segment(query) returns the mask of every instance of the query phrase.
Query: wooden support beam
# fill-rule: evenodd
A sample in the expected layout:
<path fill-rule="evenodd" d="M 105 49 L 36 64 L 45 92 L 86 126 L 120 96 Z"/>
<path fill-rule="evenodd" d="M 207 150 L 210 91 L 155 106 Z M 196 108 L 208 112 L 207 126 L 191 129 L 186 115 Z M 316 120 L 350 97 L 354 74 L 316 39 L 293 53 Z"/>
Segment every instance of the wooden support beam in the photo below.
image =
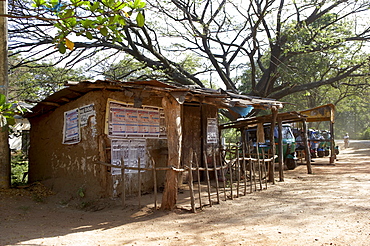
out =
<path fill-rule="evenodd" d="M 278 108 L 274 106 L 271 108 L 272 116 L 270 128 L 270 139 L 272 155 L 274 156 L 275 154 L 274 134 L 274 130 L 276 123 L 278 112 Z M 268 171 L 269 171 L 268 175 L 269 177 L 269 181 L 275 184 L 274 171 L 274 162 L 270 162 L 272 163 L 269 163 L 269 167 Z"/>
<path fill-rule="evenodd" d="M 181 157 L 182 153 L 182 126 L 181 122 L 182 114 L 182 106 L 171 96 L 163 97 L 162 101 L 162 105 L 164 110 L 167 134 L 168 154 L 168 166 L 172 166 L 176 168 L 180 168 Z M 166 179 L 163 196 L 162 197 L 162 204 L 161 208 L 165 210 L 172 210 L 175 208 L 177 200 L 178 180 L 178 173 L 172 170 L 166 172 Z"/>
<path fill-rule="evenodd" d="M 306 119 L 302 120 L 303 130 L 304 131 L 303 138 L 305 150 L 306 162 L 308 174 L 312 174 L 311 159 L 311 155 L 309 146 L 308 142 L 307 125 Z"/>
<path fill-rule="evenodd" d="M 279 181 L 282 182 L 284 181 L 284 171 L 283 173 L 284 167 L 284 163 L 283 148 L 283 144 L 282 129 L 283 131 L 282 124 L 282 118 L 279 117 L 278 120 L 278 133 L 279 131 L 278 140 L 278 152 L 279 170 Z"/>

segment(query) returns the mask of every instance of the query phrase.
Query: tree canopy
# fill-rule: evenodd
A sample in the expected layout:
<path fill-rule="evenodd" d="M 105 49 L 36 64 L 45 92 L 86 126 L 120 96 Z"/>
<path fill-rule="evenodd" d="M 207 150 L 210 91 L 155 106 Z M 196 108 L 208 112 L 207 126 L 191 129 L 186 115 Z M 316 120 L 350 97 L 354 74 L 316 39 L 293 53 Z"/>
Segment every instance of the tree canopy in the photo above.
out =
<path fill-rule="evenodd" d="M 354 1 L 330 0 L 272 1 L 211 0 L 191 1 L 176 0 L 166 1 L 156 0 L 146 4 L 140 1 L 128 2 L 100 0 L 94 2 L 73 0 L 63 1 L 54 0 L 50 1 L 34 0 L 37 4 L 32 6 L 30 1 L 11 0 L 9 6 L 9 15 L 18 18 L 11 18 L 9 32 L 11 40 L 9 49 L 16 55 L 21 54 L 25 58 L 13 67 L 28 65 L 31 59 L 41 60 L 61 52 L 65 54 L 57 59 L 56 63 L 64 63 L 69 67 L 109 49 L 114 55 L 127 54 L 134 58 L 145 67 L 165 74 L 168 81 L 179 84 L 204 86 L 203 79 L 212 77 L 229 90 L 239 92 L 244 88 L 246 94 L 279 99 L 288 95 L 326 85 L 334 85 L 346 78 L 365 77 L 369 73 L 362 73 L 369 62 L 369 55 L 366 50 L 370 36 L 370 28 L 368 20 L 360 17 L 368 15 L 370 3 L 364 0 Z M 196 71 L 187 69 L 183 63 L 184 57 L 191 54 L 200 59 Z M 315 64 L 303 63 L 305 59 L 309 62 L 315 60 L 320 68 L 320 74 L 309 78 L 295 74 L 315 73 Z M 244 70 L 244 80 L 237 79 Z M 320 64 L 320 59 L 324 60 L 327 64 Z"/>

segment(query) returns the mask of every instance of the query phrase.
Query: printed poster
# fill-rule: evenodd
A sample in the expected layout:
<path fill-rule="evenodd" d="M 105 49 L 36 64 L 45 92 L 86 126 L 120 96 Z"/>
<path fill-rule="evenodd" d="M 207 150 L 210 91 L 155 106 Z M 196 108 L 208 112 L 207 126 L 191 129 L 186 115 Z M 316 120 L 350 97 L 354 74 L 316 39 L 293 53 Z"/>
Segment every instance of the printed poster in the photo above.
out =
<path fill-rule="evenodd" d="M 63 140 L 63 144 L 75 144 L 79 142 L 80 142 L 80 135 L 79 116 L 79 112 L 77 108 L 72 110 L 71 110 L 64 113 L 64 121 Z"/>
<path fill-rule="evenodd" d="M 146 139 L 135 139 L 137 140 L 129 139 L 111 139 L 111 157 L 112 155 L 111 163 L 112 165 L 121 166 L 122 162 L 122 158 L 124 161 L 124 165 L 130 167 L 138 167 L 139 160 L 140 158 L 140 167 L 145 168 L 147 159 L 146 152 Z M 121 175 L 121 168 L 112 168 L 111 171 L 112 175 Z M 139 170 L 134 170 L 126 169 L 124 173 L 137 173 Z"/>
<path fill-rule="evenodd" d="M 82 107 L 79 108 L 79 109 L 80 127 L 84 127 L 88 125 L 88 121 L 90 117 L 91 116 L 95 116 L 95 113 L 94 104 L 89 104 L 91 105 L 86 105 Z"/>
<path fill-rule="evenodd" d="M 161 108 L 149 106 L 144 106 L 141 108 L 134 108 L 132 104 L 120 103 L 116 101 L 108 101 L 108 109 L 109 114 L 107 132 L 111 136 L 133 138 L 153 138 L 166 137 L 165 132 L 165 127 L 162 127 L 164 131 L 161 131 L 161 124 L 164 124 L 164 120 L 162 118 Z"/>
<path fill-rule="evenodd" d="M 211 144 L 215 144 L 218 143 L 218 128 L 217 119 L 215 118 L 208 118 L 207 121 L 207 143 Z"/>

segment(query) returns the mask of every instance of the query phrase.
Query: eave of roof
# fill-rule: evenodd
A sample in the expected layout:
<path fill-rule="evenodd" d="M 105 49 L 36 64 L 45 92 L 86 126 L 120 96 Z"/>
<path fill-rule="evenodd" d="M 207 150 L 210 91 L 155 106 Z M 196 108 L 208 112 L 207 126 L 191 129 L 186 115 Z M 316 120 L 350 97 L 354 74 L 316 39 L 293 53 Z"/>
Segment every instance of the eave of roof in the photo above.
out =
<path fill-rule="evenodd" d="M 275 106 L 279 108 L 283 107 L 283 103 L 272 99 L 261 98 L 245 96 L 219 90 L 204 88 L 177 87 L 175 86 L 166 84 L 156 80 L 144 81 L 126 82 L 106 80 L 99 80 L 95 81 L 68 82 L 67 87 L 51 95 L 43 100 L 33 107 L 31 113 L 26 114 L 26 117 L 29 118 L 44 114 L 72 101 L 94 90 L 100 90 L 129 91 L 140 90 L 154 93 L 160 96 L 165 96 L 171 93 L 180 103 L 187 102 L 195 102 L 214 105 L 220 108 L 227 108 L 235 106 L 246 107 L 251 105 L 257 108 L 267 109 Z"/>

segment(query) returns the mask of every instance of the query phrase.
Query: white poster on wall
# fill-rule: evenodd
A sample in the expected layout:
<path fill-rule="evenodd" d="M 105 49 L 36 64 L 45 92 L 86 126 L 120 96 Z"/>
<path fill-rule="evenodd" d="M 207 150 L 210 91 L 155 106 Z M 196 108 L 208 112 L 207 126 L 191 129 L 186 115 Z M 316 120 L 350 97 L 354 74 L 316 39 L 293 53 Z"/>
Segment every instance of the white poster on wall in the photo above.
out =
<path fill-rule="evenodd" d="M 215 118 L 208 118 L 207 121 L 207 143 L 211 144 L 215 144 L 218 143 L 218 128 L 217 119 Z"/>
<path fill-rule="evenodd" d="M 140 167 L 143 168 L 146 166 L 147 157 L 146 154 L 146 139 L 111 139 L 111 165 L 122 166 L 122 160 L 124 161 L 124 165 L 128 167 L 133 167 L 137 168 L 140 158 Z M 121 175 L 121 168 L 112 168 L 111 171 L 112 175 Z M 124 173 L 137 173 L 139 170 L 134 170 L 126 169 Z"/>
<path fill-rule="evenodd" d="M 80 127 L 84 127 L 88 125 L 88 121 L 91 116 L 95 116 L 95 113 L 94 104 L 90 104 L 79 108 L 79 109 Z"/>
<path fill-rule="evenodd" d="M 80 134 L 79 117 L 79 113 L 77 108 L 72 110 L 71 110 L 64 113 L 64 119 L 63 140 L 63 144 L 74 144 L 80 142 Z"/>
<path fill-rule="evenodd" d="M 140 138 L 165 138 L 165 133 L 164 120 L 162 122 L 162 115 L 163 109 L 157 107 L 149 106 L 145 106 L 145 105 L 141 108 L 134 108 L 133 104 L 125 103 L 121 103 L 117 101 L 108 101 L 108 107 L 107 111 L 110 114 L 107 116 L 108 124 L 107 132 L 110 137 Z M 161 131 L 162 128 L 164 131 Z"/>

